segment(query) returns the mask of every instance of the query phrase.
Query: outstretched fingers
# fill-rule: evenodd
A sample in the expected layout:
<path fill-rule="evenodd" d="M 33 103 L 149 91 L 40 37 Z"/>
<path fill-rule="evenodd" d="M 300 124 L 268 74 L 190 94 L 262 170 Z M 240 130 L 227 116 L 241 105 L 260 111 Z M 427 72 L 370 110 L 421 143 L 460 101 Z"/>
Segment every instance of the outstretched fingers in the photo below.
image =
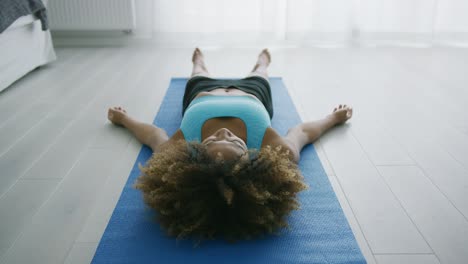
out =
<path fill-rule="evenodd" d="M 333 112 L 336 112 L 337 110 L 348 109 L 352 109 L 345 104 L 342 105 L 341 103 L 339 106 L 334 108 Z"/>
<path fill-rule="evenodd" d="M 125 119 L 127 115 L 127 111 L 123 108 L 119 106 L 114 106 L 116 107 L 111 107 L 108 109 L 108 113 L 107 116 L 110 122 L 111 121 L 113 124 L 118 125 L 123 125 L 123 123 L 124 117 Z"/>
<path fill-rule="evenodd" d="M 353 113 L 353 108 L 345 104 L 341 104 L 334 108 L 333 113 L 333 117 L 337 120 L 337 124 L 340 124 L 345 122 L 352 117 Z"/>
<path fill-rule="evenodd" d="M 126 113 L 126 110 L 119 106 L 117 107 L 113 107 L 114 110 L 124 111 L 122 112 Z"/>

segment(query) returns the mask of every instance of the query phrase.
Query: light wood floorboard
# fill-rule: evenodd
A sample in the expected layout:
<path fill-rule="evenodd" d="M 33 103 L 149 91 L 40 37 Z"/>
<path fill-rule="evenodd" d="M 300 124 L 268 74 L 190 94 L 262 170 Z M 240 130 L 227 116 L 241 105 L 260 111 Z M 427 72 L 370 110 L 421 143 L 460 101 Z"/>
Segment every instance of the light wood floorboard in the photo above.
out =
<path fill-rule="evenodd" d="M 69 119 L 61 117 L 57 117 L 53 118 L 47 118 L 40 124 L 31 129 L 27 136 L 18 142 L 15 147 L 0 157 L 0 166 L 2 175 L 0 178 L 0 197 L 12 186 L 31 165 L 39 156 L 48 149 L 57 136 L 61 133 Z"/>
<path fill-rule="evenodd" d="M 95 202 L 96 198 L 107 178 L 113 175 L 115 167 L 113 163 L 119 163 L 121 154 L 110 150 L 89 150 L 82 153 L 82 157 L 69 173 L 54 191 L 54 192 L 34 216 L 30 224 L 26 227 L 10 249 L 5 254 L 2 261 L 6 263 L 63 263 L 67 256 L 83 226 Z M 102 157 L 108 157 L 104 160 Z"/>
<path fill-rule="evenodd" d="M 357 141 L 352 135 L 349 130 L 344 127 L 339 130 L 332 131 L 322 139 L 326 153 L 345 192 L 373 253 L 432 253 L 432 251 L 416 227 L 403 209 L 374 166 L 363 151 Z"/>
<path fill-rule="evenodd" d="M 442 263 L 464 263 L 468 258 L 468 223 L 461 213 L 448 201 L 418 167 L 414 166 L 379 166 L 378 169 L 402 204 L 405 209 L 418 227 Z"/>
<path fill-rule="evenodd" d="M 49 180 L 22 180 L 15 184 L 13 188 L 5 195 L 0 200 L 0 212 L 2 212 L 0 231 L 0 256 L 4 254 L 11 246 L 26 225 L 27 225 L 34 214 L 55 188 L 59 180 L 51 179 Z"/>
<path fill-rule="evenodd" d="M 397 263 L 402 264 L 438 264 L 440 263 L 438 259 L 433 255 L 427 255 L 423 254 L 417 255 L 412 255 L 408 254 L 406 255 L 376 255 L 377 263 L 380 264 L 393 264 Z"/>
<path fill-rule="evenodd" d="M 86 243 L 78 242 L 80 243 L 75 243 L 69 253 L 64 263 L 65 264 L 76 264 L 91 263 L 93 257 L 96 249 L 97 247 L 97 243 Z"/>
<path fill-rule="evenodd" d="M 74 77 L 79 76 L 82 70 L 88 66 L 85 62 L 94 59 L 89 54 L 89 51 L 99 55 L 98 50 L 77 50 L 70 55 L 65 55 L 63 61 L 60 60 L 44 67 L 29 74 L 24 77 L 25 80 L 21 79 L 14 84 L 15 89 L 7 89 L 2 92 L 0 110 L 0 123 L 13 119 L 24 111 L 30 108 L 32 104 L 39 98 L 52 92 L 69 87 Z M 35 89 L 30 87 L 42 87 Z"/>

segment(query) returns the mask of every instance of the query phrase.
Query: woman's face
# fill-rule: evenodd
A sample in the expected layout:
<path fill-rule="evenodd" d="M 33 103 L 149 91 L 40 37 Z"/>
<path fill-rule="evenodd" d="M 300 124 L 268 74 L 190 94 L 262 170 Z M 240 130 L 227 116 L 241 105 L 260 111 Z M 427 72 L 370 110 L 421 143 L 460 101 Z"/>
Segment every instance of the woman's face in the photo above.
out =
<path fill-rule="evenodd" d="M 207 153 L 213 158 L 216 158 L 219 152 L 222 156 L 225 160 L 231 160 L 239 158 L 243 156 L 248 150 L 247 146 L 243 140 L 238 137 L 233 133 L 229 130 L 225 128 L 221 128 L 214 133 L 203 140 L 202 144 L 206 146 Z"/>

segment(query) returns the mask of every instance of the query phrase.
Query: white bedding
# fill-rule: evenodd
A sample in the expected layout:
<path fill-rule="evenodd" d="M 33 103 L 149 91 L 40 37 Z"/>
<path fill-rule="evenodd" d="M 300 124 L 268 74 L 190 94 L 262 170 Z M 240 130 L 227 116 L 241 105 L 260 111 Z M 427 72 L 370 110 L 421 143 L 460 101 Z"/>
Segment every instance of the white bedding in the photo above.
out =
<path fill-rule="evenodd" d="M 40 66 L 48 63 L 56 59 L 56 57 L 51 38 L 50 31 L 42 31 L 41 26 L 41 22 L 32 15 L 28 15 L 19 18 L 2 33 L 0 35 L 0 91 L 6 88 L 14 82 L 32 70 Z"/>

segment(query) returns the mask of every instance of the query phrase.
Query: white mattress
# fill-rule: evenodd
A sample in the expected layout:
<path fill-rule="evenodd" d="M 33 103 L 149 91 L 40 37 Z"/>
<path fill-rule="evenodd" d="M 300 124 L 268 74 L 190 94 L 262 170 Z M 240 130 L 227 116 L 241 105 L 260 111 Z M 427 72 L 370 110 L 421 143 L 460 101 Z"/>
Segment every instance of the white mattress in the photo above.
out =
<path fill-rule="evenodd" d="M 53 48 L 50 31 L 42 31 L 41 26 L 41 22 L 32 15 L 28 15 L 19 18 L 2 33 L 0 35 L 0 91 L 4 89 L 23 76 L 32 70 L 40 66 L 50 62 L 56 59 L 55 52 Z"/>

